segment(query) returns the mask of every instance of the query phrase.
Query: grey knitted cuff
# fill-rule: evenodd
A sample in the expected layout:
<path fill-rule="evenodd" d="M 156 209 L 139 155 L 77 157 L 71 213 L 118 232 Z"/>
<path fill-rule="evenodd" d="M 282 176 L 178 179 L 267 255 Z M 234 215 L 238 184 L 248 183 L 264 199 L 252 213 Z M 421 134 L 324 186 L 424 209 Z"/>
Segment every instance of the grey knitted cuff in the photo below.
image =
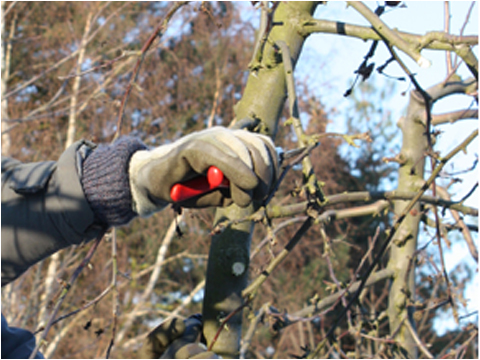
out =
<path fill-rule="evenodd" d="M 128 173 L 130 159 L 134 152 L 147 148 L 141 141 L 136 138 L 130 137 L 122 137 L 111 145 L 101 145 L 92 152 L 85 160 L 83 164 L 83 175 L 81 180 L 85 196 L 97 218 L 103 224 L 110 226 L 119 226 L 127 223 L 137 215 L 132 209 L 132 198 L 130 188 Z"/>

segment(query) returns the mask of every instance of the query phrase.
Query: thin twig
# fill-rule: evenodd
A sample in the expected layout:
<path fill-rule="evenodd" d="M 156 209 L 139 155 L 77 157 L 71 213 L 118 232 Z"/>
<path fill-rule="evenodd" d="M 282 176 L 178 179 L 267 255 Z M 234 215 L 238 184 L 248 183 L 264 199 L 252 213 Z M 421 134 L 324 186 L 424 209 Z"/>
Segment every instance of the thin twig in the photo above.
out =
<path fill-rule="evenodd" d="M 136 319 L 135 315 L 144 305 L 150 297 L 160 276 L 164 265 L 167 252 L 175 236 L 175 232 L 177 224 L 182 221 L 185 211 L 180 215 L 176 216 L 171 222 L 162 240 L 157 252 L 157 255 L 149 281 L 133 310 L 127 315 L 127 319 L 115 340 L 118 344 L 122 341 Z"/>
<path fill-rule="evenodd" d="M 107 288 L 102 291 L 96 298 L 90 301 L 79 308 L 71 312 L 61 316 L 57 318 L 52 322 L 52 326 L 65 319 L 75 315 L 83 311 L 96 304 L 108 294 L 113 288 L 111 284 L 107 287 Z M 36 330 L 35 334 L 39 332 L 45 328 L 41 328 Z"/>
<path fill-rule="evenodd" d="M 277 41 L 276 45 L 280 48 L 283 62 L 287 87 L 290 117 L 287 122 L 291 123 L 297 138 L 300 147 L 304 147 L 311 145 L 308 141 L 299 118 L 299 112 L 293 73 L 293 64 L 292 64 L 290 51 L 287 44 L 283 41 Z M 311 160 L 307 155 L 302 162 L 302 169 L 304 180 L 309 191 L 309 195 L 314 196 L 314 201 L 319 204 L 323 203 L 325 199 L 325 195 L 321 184 L 316 177 Z"/>
<path fill-rule="evenodd" d="M 42 334 L 29 358 L 32 359 L 37 355 L 39 349 L 46 337 L 52 325 L 54 319 L 58 313 L 61 306 L 73 284 L 80 274 L 85 266 L 89 263 L 100 243 L 104 235 L 102 234 L 96 238 L 92 246 L 89 250 L 85 257 L 77 268 L 72 275 L 68 283 L 64 283 L 64 287 L 52 313 Z"/>
<path fill-rule="evenodd" d="M 475 261 L 478 262 L 478 251 L 471 234 L 470 235 L 470 231 L 465 223 L 458 213 L 457 211 L 450 209 L 452 216 L 455 220 L 459 226 L 461 230 L 470 252 Z M 441 196 L 447 200 L 450 200 L 450 197 L 446 189 L 438 186 L 437 190 Z"/>
<path fill-rule="evenodd" d="M 404 323 L 407 328 L 411 334 L 415 342 L 419 348 L 426 357 L 430 359 L 433 359 L 434 357 L 428 350 L 425 345 L 424 345 L 416 332 L 413 327 L 409 319 L 406 319 Z"/>
<path fill-rule="evenodd" d="M 132 88 L 133 83 L 135 83 L 137 79 L 141 65 L 143 62 L 146 54 L 156 38 L 161 38 L 167 27 L 169 21 L 173 16 L 176 12 L 179 9 L 183 6 L 189 2 L 187 1 L 182 1 L 180 2 L 175 2 L 162 20 L 157 26 L 152 33 L 143 46 L 141 50 L 141 55 L 137 61 L 135 66 L 133 70 L 133 74 L 129 83 L 125 91 L 125 93 L 121 102 L 119 113 L 117 121 L 117 127 L 115 135 L 114 140 L 119 137 L 121 133 L 121 129 L 123 121 L 126 104 Z"/>
<path fill-rule="evenodd" d="M 241 359 L 245 359 L 246 353 L 247 352 L 252 340 L 254 334 L 258 326 L 263 319 L 265 313 L 270 305 L 270 303 L 265 303 L 260 309 L 255 317 L 251 322 L 249 327 L 244 337 L 243 337 L 240 349 L 240 353 L 239 358 Z"/>
<path fill-rule="evenodd" d="M 108 359 L 113 348 L 115 341 L 118 320 L 119 308 L 119 293 L 117 285 L 118 263 L 117 252 L 116 229 L 115 227 L 111 230 L 112 253 L 111 257 L 112 261 L 112 279 L 111 283 L 112 291 L 112 313 L 113 319 L 111 340 L 110 341 L 106 351 L 106 359 Z"/>
<path fill-rule="evenodd" d="M 450 20 L 451 16 L 450 11 L 450 2 L 448 1 L 444 1 L 444 32 L 447 34 L 451 33 L 450 32 Z M 452 56 L 450 51 L 445 51 L 447 70 L 447 74 L 449 74 L 453 72 L 452 60 Z"/>
<path fill-rule="evenodd" d="M 298 243 L 303 236 L 313 224 L 315 220 L 311 217 L 308 217 L 306 221 L 305 221 L 285 247 L 270 263 L 267 267 L 247 288 L 242 291 L 242 297 L 246 297 L 250 298 L 258 289 L 265 281 L 271 273 L 285 258 Z"/>
<path fill-rule="evenodd" d="M 18 1 L 12 1 L 8 8 L 6 9 L 2 15 L 2 22 L 6 21 L 5 20 L 5 18 L 10 11 L 11 11 Z"/>
<path fill-rule="evenodd" d="M 241 311 L 249 304 L 251 300 L 249 299 L 246 301 L 237 308 L 230 313 L 223 319 L 222 320 L 217 331 L 210 344 L 208 348 L 208 351 L 212 351 L 213 347 L 218 339 L 221 333 L 225 327 L 228 321 Z"/>
<path fill-rule="evenodd" d="M 472 12 L 473 9 L 476 3 L 476 1 L 472 1 L 470 6 L 468 10 L 463 24 L 460 30 L 460 36 L 462 36 L 471 16 Z M 456 66 L 457 65 L 458 57 L 457 53 L 454 59 L 454 66 Z"/>

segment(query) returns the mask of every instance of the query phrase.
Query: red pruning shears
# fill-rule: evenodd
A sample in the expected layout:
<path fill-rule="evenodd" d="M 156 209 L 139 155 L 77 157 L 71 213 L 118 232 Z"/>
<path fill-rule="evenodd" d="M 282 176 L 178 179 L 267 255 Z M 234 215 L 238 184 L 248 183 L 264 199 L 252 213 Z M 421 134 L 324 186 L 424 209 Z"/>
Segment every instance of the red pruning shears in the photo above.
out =
<path fill-rule="evenodd" d="M 217 188 L 228 188 L 230 183 L 221 170 L 214 166 L 211 166 L 208 170 L 206 176 L 200 176 L 182 183 L 178 183 L 172 186 L 170 193 L 171 199 L 175 202 L 180 202 L 209 192 Z"/>
<path fill-rule="evenodd" d="M 180 202 L 209 192 L 217 188 L 228 188 L 230 184 L 228 179 L 226 178 L 221 170 L 214 166 L 210 166 L 207 172 L 206 176 L 200 176 L 182 183 L 178 183 L 172 186 L 170 193 L 171 199 L 175 202 Z M 276 148 L 280 164 L 289 159 L 300 155 L 306 151 L 308 147 L 302 147 L 302 148 L 285 151 L 280 148 Z"/>

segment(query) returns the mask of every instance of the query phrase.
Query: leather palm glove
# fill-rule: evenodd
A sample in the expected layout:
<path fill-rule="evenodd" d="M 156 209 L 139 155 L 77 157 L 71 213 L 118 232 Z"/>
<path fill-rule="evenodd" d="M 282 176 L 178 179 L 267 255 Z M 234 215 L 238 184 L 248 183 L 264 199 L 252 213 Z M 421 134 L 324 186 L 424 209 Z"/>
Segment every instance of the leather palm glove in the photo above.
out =
<path fill-rule="evenodd" d="M 216 359 L 221 358 L 211 351 L 207 351 L 206 347 L 203 343 L 199 342 L 202 331 L 202 322 L 200 314 L 196 314 L 183 321 L 177 318 L 174 318 L 160 324 L 159 326 L 149 333 L 140 351 L 141 358 L 158 359 Z"/>
<path fill-rule="evenodd" d="M 184 182 L 199 176 L 205 176 L 210 166 L 215 166 L 221 170 L 230 183 L 229 188 L 218 188 L 199 196 L 182 201 L 179 205 L 186 207 L 228 206 L 233 202 L 241 207 L 246 207 L 254 200 L 262 200 L 267 196 L 277 178 L 278 164 L 275 148 L 270 138 L 243 130 L 233 130 L 221 127 L 216 127 L 190 134 L 170 144 L 164 145 L 151 150 L 140 150 L 135 152 L 130 159 L 129 170 L 130 185 L 133 201 L 133 209 L 137 214 L 145 216 L 160 210 L 173 201 L 170 196 L 170 191 L 173 185 Z"/>

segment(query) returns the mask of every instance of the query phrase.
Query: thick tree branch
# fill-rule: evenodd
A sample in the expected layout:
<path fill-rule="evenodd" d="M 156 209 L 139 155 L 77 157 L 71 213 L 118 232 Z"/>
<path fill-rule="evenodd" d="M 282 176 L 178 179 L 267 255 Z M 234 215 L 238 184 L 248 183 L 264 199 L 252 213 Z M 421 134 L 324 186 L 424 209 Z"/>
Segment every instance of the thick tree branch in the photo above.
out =
<path fill-rule="evenodd" d="M 433 50 L 454 51 L 454 47 L 459 45 L 478 46 L 478 36 L 457 36 L 440 32 L 429 32 L 424 35 L 419 35 L 395 30 L 391 30 L 412 46 L 419 47 L 423 45 L 423 48 Z M 314 33 L 324 33 L 342 35 L 360 39 L 365 41 L 370 40 L 379 41 L 383 39 L 376 31 L 370 27 L 345 23 L 343 22 L 311 18 L 303 24 L 303 34 L 308 35 Z"/>
<path fill-rule="evenodd" d="M 332 195 L 326 197 L 324 206 L 329 206 L 343 203 L 358 202 L 366 202 L 375 201 L 383 199 L 388 200 L 410 200 L 416 196 L 416 192 L 410 191 L 405 191 L 393 190 L 395 191 L 383 192 L 370 192 L 366 191 Z M 267 217 L 272 218 L 276 218 L 287 217 L 300 214 L 304 214 L 308 209 L 309 203 L 306 201 L 299 203 L 285 206 L 279 205 L 268 205 L 266 213 Z M 478 209 L 466 206 L 460 203 L 443 199 L 439 197 L 434 197 L 426 195 L 420 196 L 420 202 L 431 204 L 453 209 L 467 215 L 478 216 Z"/>

